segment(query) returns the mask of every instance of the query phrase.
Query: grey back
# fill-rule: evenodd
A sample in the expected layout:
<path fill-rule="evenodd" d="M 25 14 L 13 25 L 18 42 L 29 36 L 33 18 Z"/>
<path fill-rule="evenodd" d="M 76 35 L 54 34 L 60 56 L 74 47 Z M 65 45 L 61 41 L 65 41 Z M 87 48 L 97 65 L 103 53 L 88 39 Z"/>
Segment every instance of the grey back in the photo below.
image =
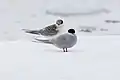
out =
<path fill-rule="evenodd" d="M 54 23 L 53 25 L 48 26 L 43 29 L 40 30 L 40 34 L 44 36 L 51 36 L 55 35 L 60 31 L 56 29 L 58 28 L 57 27 Z"/>
<path fill-rule="evenodd" d="M 65 33 L 65 34 L 59 36 L 55 39 L 52 40 L 53 43 L 56 47 L 61 48 L 70 48 L 74 46 L 76 44 L 77 40 L 77 36 L 74 34 L 69 33 Z"/>

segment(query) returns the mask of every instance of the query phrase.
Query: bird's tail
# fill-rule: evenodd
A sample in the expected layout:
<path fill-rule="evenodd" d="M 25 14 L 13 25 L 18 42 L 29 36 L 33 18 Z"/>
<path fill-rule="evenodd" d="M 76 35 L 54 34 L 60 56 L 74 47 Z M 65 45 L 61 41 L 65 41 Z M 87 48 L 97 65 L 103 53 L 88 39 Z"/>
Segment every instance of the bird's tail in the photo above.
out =
<path fill-rule="evenodd" d="M 44 40 L 35 38 L 36 41 L 32 41 L 35 42 L 39 43 L 40 42 L 48 44 L 54 44 L 49 40 Z"/>
<path fill-rule="evenodd" d="M 40 35 L 40 34 L 39 30 L 33 30 L 25 29 L 21 29 L 27 33 L 33 34 Z"/>

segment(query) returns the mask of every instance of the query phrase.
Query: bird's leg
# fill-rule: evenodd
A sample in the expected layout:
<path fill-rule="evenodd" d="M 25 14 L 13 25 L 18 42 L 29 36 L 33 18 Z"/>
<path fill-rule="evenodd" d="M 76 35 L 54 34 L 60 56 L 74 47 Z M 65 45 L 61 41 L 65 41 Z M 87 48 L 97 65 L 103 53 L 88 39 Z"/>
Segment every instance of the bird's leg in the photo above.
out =
<path fill-rule="evenodd" d="M 65 48 L 66 50 L 66 52 L 68 52 L 67 48 Z"/>
<path fill-rule="evenodd" d="M 65 48 L 63 48 L 63 52 L 65 52 Z"/>

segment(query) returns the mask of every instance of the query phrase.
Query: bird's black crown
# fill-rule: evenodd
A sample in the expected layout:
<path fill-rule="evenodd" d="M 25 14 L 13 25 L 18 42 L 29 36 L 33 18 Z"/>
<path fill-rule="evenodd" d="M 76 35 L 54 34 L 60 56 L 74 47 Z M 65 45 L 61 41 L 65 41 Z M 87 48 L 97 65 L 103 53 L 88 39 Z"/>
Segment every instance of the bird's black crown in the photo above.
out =
<path fill-rule="evenodd" d="M 70 29 L 69 28 L 68 33 L 70 33 L 74 34 L 75 32 L 75 30 L 74 29 Z"/>

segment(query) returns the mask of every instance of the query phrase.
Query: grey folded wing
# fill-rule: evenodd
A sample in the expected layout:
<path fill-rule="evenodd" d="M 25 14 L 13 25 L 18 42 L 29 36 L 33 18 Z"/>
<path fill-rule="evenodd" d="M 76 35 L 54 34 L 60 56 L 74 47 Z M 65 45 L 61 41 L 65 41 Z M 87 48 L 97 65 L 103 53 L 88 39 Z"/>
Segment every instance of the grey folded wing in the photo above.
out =
<path fill-rule="evenodd" d="M 34 34 L 39 35 L 40 35 L 41 31 L 40 33 L 40 30 L 35 30 L 23 29 L 26 33 Z"/>
<path fill-rule="evenodd" d="M 33 42 L 40 42 L 48 44 L 54 44 L 49 40 L 44 40 L 35 38 L 36 41 Z"/>
<path fill-rule="evenodd" d="M 42 29 L 38 30 L 33 30 L 23 29 L 26 33 L 35 34 L 37 35 L 50 36 L 56 35 L 59 31 L 58 29 L 57 31 L 57 27 L 54 23 L 53 25 L 51 25 Z"/>

